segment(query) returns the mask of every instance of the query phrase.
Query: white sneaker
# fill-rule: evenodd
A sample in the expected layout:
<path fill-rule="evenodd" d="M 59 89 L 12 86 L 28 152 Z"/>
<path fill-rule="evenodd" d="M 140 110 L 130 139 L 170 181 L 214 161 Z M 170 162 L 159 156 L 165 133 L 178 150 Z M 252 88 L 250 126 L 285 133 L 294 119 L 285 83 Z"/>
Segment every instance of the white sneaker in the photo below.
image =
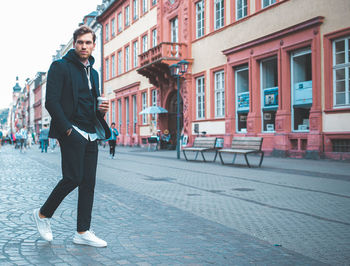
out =
<path fill-rule="evenodd" d="M 86 231 L 85 233 L 81 234 L 80 234 L 77 232 L 75 232 L 73 239 L 73 243 L 78 244 L 87 245 L 95 247 L 105 247 L 107 246 L 107 242 L 99 238 L 95 235 L 93 231 Z"/>
<path fill-rule="evenodd" d="M 40 218 L 39 215 L 39 209 L 35 209 L 33 212 L 33 216 L 39 233 L 44 240 L 51 241 L 53 240 L 53 237 L 50 225 L 50 219 L 48 218 Z"/>

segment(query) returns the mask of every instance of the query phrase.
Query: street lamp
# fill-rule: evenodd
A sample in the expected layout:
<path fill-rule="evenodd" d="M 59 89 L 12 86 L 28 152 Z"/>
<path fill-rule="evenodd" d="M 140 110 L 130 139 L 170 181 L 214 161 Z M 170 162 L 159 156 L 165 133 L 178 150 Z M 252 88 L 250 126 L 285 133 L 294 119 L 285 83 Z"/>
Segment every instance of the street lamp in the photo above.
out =
<path fill-rule="evenodd" d="M 176 77 L 177 79 L 177 142 L 176 146 L 177 152 L 177 159 L 180 159 L 180 77 L 181 77 L 186 73 L 188 68 L 189 62 L 185 60 L 181 60 L 176 64 L 174 64 L 169 67 L 170 69 L 171 76 Z"/>

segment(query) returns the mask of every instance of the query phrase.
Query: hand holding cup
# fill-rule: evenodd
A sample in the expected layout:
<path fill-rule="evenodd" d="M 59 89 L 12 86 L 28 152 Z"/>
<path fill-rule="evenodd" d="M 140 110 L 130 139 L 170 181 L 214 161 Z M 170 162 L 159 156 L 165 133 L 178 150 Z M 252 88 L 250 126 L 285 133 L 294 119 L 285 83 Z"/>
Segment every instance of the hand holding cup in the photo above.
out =
<path fill-rule="evenodd" d="M 100 96 L 101 97 L 97 97 L 98 103 L 98 107 L 97 109 L 103 114 L 105 114 L 109 109 L 109 102 L 107 98 Z"/>

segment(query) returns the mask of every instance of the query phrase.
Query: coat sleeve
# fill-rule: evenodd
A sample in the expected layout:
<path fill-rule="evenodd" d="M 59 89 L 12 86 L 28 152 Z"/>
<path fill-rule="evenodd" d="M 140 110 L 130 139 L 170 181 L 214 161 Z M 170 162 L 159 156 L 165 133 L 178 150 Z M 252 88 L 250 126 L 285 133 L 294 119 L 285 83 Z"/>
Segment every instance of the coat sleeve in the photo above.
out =
<path fill-rule="evenodd" d="M 65 72 L 62 65 L 62 62 L 56 61 L 52 63 L 48 72 L 47 82 L 46 89 L 46 99 L 45 106 L 51 116 L 53 120 L 55 120 L 56 125 L 56 129 L 60 135 L 64 134 L 68 129 L 72 128 L 72 125 L 67 118 L 65 114 L 61 105 L 61 97 L 64 84 L 65 76 Z"/>

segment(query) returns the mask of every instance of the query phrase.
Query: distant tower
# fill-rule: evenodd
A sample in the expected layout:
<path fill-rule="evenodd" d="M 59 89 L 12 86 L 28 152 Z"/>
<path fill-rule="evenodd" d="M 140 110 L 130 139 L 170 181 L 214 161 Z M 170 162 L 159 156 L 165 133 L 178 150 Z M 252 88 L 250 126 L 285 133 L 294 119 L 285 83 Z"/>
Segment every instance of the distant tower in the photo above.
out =
<path fill-rule="evenodd" d="M 19 85 L 18 80 L 18 75 L 16 78 L 16 84 L 13 88 L 13 103 L 15 103 L 18 98 L 19 95 L 22 89 Z"/>

